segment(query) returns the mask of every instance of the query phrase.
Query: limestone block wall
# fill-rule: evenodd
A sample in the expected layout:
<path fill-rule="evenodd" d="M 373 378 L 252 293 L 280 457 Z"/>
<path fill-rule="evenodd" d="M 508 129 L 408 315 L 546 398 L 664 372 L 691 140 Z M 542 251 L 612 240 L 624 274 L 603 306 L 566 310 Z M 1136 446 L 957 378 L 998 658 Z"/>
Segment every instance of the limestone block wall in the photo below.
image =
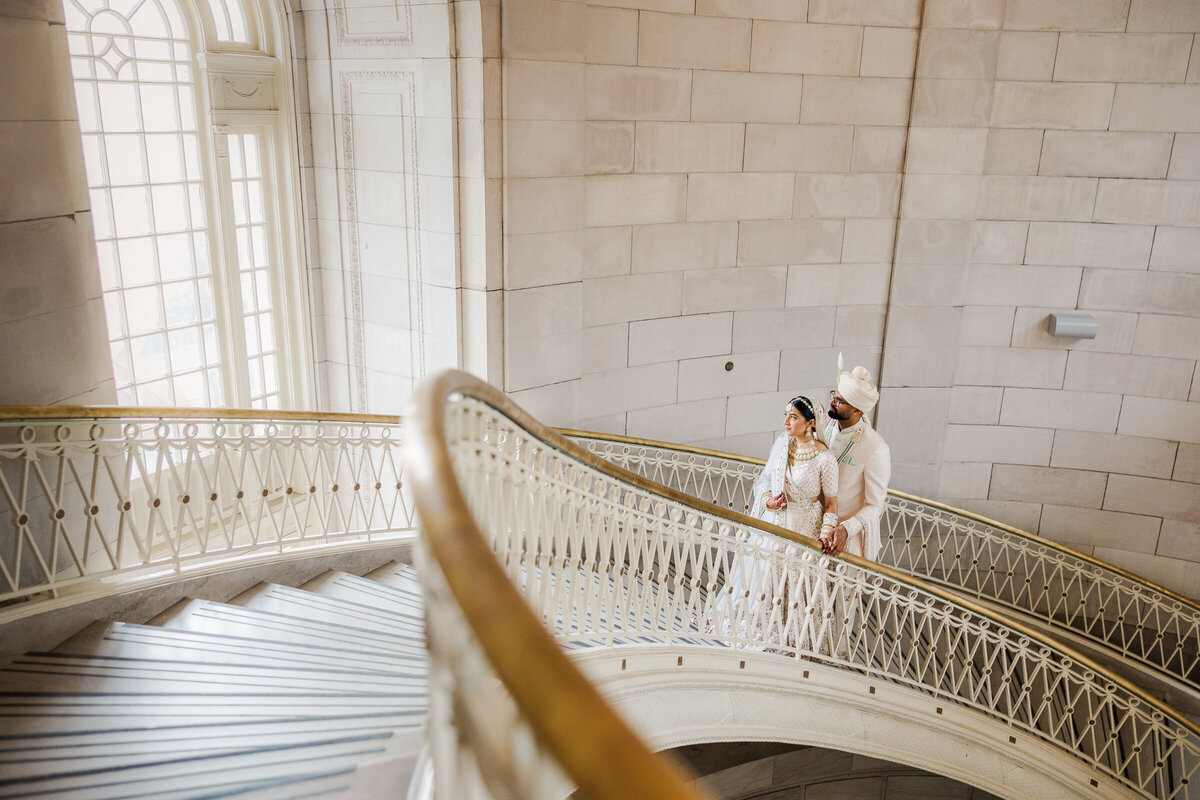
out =
<path fill-rule="evenodd" d="M 1158 0 L 1046 3 L 1011 0 L 1005 4 L 975 4 L 972 14 L 927 14 L 921 40 L 893 293 L 885 342 L 884 393 L 878 421 L 898 457 L 896 485 L 979 511 L 1081 549 L 1196 597 L 1200 593 L 1195 562 L 1200 561 L 1200 372 L 1200 177 L 1197 144 L 1200 127 L 1200 5 Z M 1048 313 L 1078 309 L 1099 319 L 1099 334 L 1095 340 L 1060 340 L 1048 336 Z"/>
<path fill-rule="evenodd" d="M 0 389 L 0 404 L 115 403 L 115 396 L 78 121 L 68 55 L 62 4 L 53 0 L 0 5 L 0 119 L 0 267 L 3 283 L 0 292 L 0 372 L 6 376 Z"/>
<path fill-rule="evenodd" d="M 506 0 L 503 4 L 504 388 L 549 422 L 765 454 L 785 400 L 798 392 L 825 394 L 838 351 L 881 376 L 883 392 L 876 419 L 895 456 L 893 486 L 962 505 L 1098 555 L 1191 595 L 1200 594 L 1200 270 L 1200 7 L 1187 0 L 898 0 L 836 3 L 823 0 Z M 1095 341 L 1053 339 L 1045 324 L 1052 311 L 1091 312 L 1101 324 Z"/>
<path fill-rule="evenodd" d="M 726 0 L 604 1 L 514 0 L 504 3 L 505 71 L 505 388 L 528 407 L 554 422 L 753 452 L 766 452 L 785 400 L 800 390 L 823 395 L 833 378 L 836 353 L 879 369 L 918 23 L 917 2 L 730 2 Z"/>

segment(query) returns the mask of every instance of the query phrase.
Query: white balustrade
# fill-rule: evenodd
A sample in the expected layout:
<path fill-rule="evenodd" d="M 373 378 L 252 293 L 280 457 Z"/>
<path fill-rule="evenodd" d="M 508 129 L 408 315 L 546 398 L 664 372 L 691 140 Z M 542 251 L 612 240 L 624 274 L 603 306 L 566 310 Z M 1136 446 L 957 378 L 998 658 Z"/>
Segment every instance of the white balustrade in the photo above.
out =
<path fill-rule="evenodd" d="M 118 590 L 154 576 L 228 565 L 234 560 L 269 555 L 276 558 L 335 547 L 352 547 L 413 535 L 415 527 L 411 501 L 403 484 L 402 435 L 399 421 L 330 421 L 293 415 L 283 418 L 189 418 L 181 416 L 150 419 L 131 417 L 0 422 L 0 513 L 12 521 L 0 559 L 0 620 L 22 615 L 34 595 L 57 595 L 85 584 L 93 593 Z"/>
<path fill-rule="evenodd" d="M 1015 627 L 952 595 L 911 583 L 903 575 L 858 559 L 825 559 L 810 543 L 786 541 L 761 529 L 645 483 L 632 482 L 601 462 L 531 432 L 490 404 L 460 394 L 445 410 L 445 432 L 453 470 L 475 520 L 513 582 L 542 621 L 566 648 L 657 643 L 673 646 L 752 648 L 826 663 L 899 683 L 978 710 L 1055 746 L 1145 798 L 1184 798 L 1200 767 L 1200 744 L 1193 726 L 1130 685 L 1029 629 Z"/>
<path fill-rule="evenodd" d="M 1045 539 L 893 490 L 884 514 L 880 562 L 908 574 L 938 582 L 959 592 L 1026 614 L 1149 667 L 1200 692 L 1200 604 Z M 682 447 L 568 430 L 570 437 L 593 453 L 639 475 L 737 512 L 748 513 L 752 500 L 749 493 L 763 461 Z"/>

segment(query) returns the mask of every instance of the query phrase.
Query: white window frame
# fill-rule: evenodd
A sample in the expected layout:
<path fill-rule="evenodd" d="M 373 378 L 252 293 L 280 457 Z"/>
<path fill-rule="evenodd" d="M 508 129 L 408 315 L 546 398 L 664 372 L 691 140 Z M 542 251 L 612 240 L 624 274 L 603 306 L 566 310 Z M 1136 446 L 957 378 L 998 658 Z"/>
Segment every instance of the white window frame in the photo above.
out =
<path fill-rule="evenodd" d="M 279 21 L 268 18 L 274 9 L 262 6 L 271 0 L 160 0 L 174 4 L 187 24 L 192 51 L 200 166 L 206 201 L 206 232 L 221 353 L 219 368 L 224 398 L 212 398 L 214 404 L 250 407 L 250 398 L 237 251 L 226 136 L 233 133 L 256 133 L 259 137 L 273 309 L 271 313 L 277 360 L 279 409 L 312 407 L 315 399 L 313 358 L 305 252 L 302 235 L 295 120 L 289 71 L 286 46 Z M 248 42 L 218 41 L 210 3 L 239 4 L 245 17 Z"/>

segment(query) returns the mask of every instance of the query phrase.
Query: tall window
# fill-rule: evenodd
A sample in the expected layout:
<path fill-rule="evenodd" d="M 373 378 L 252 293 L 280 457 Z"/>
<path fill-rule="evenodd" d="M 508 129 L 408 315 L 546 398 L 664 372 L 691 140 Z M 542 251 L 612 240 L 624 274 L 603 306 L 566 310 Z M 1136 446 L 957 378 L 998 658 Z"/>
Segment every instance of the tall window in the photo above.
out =
<path fill-rule="evenodd" d="M 271 187 L 286 186 L 264 166 L 278 162 L 274 148 L 281 128 L 277 113 L 228 112 L 199 104 L 204 50 L 219 51 L 224 40 L 245 59 L 249 50 L 246 19 L 237 5 L 213 0 L 210 6 L 185 7 L 172 0 L 64 0 L 118 400 L 121 404 L 204 406 L 233 405 L 272 408 L 296 404 L 302 391 L 301 343 L 283 321 L 289 294 L 281 247 L 280 197 Z"/>

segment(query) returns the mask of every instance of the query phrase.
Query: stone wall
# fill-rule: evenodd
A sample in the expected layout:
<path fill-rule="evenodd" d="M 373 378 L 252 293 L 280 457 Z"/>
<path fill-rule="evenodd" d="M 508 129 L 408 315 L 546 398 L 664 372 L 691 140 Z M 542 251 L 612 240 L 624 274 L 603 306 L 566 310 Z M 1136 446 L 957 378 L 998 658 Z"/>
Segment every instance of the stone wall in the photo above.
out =
<path fill-rule="evenodd" d="M 114 403 L 115 395 L 80 134 L 61 1 L 33 0 L 0 6 L 0 118 L 0 265 L 4 287 L 0 289 L 0 373 L 5 376 L 0 393 L 0 404 Z"/>
<path fill-rule="evenodd" d="M 1200 559 L 1200 217 L 1200 10 L 1185 0 L 947 0 L 863 2 L 810 0 L 507 0 L 504 4 L 504 388 L 547 421 L 763 455 L 786 399 L 800 391 L 822 396 L 833 380 L 837 351 L 883 377 L 877 425 L 894 446 L 895 487 L 959 504 L 1072 545 L 1193 595 L 1200 594 L 1194 562 Z M 1053 339 L 1046 330 L 1051 311 L 1093 313 L 1101 325 L 1095 341 Z"/>

